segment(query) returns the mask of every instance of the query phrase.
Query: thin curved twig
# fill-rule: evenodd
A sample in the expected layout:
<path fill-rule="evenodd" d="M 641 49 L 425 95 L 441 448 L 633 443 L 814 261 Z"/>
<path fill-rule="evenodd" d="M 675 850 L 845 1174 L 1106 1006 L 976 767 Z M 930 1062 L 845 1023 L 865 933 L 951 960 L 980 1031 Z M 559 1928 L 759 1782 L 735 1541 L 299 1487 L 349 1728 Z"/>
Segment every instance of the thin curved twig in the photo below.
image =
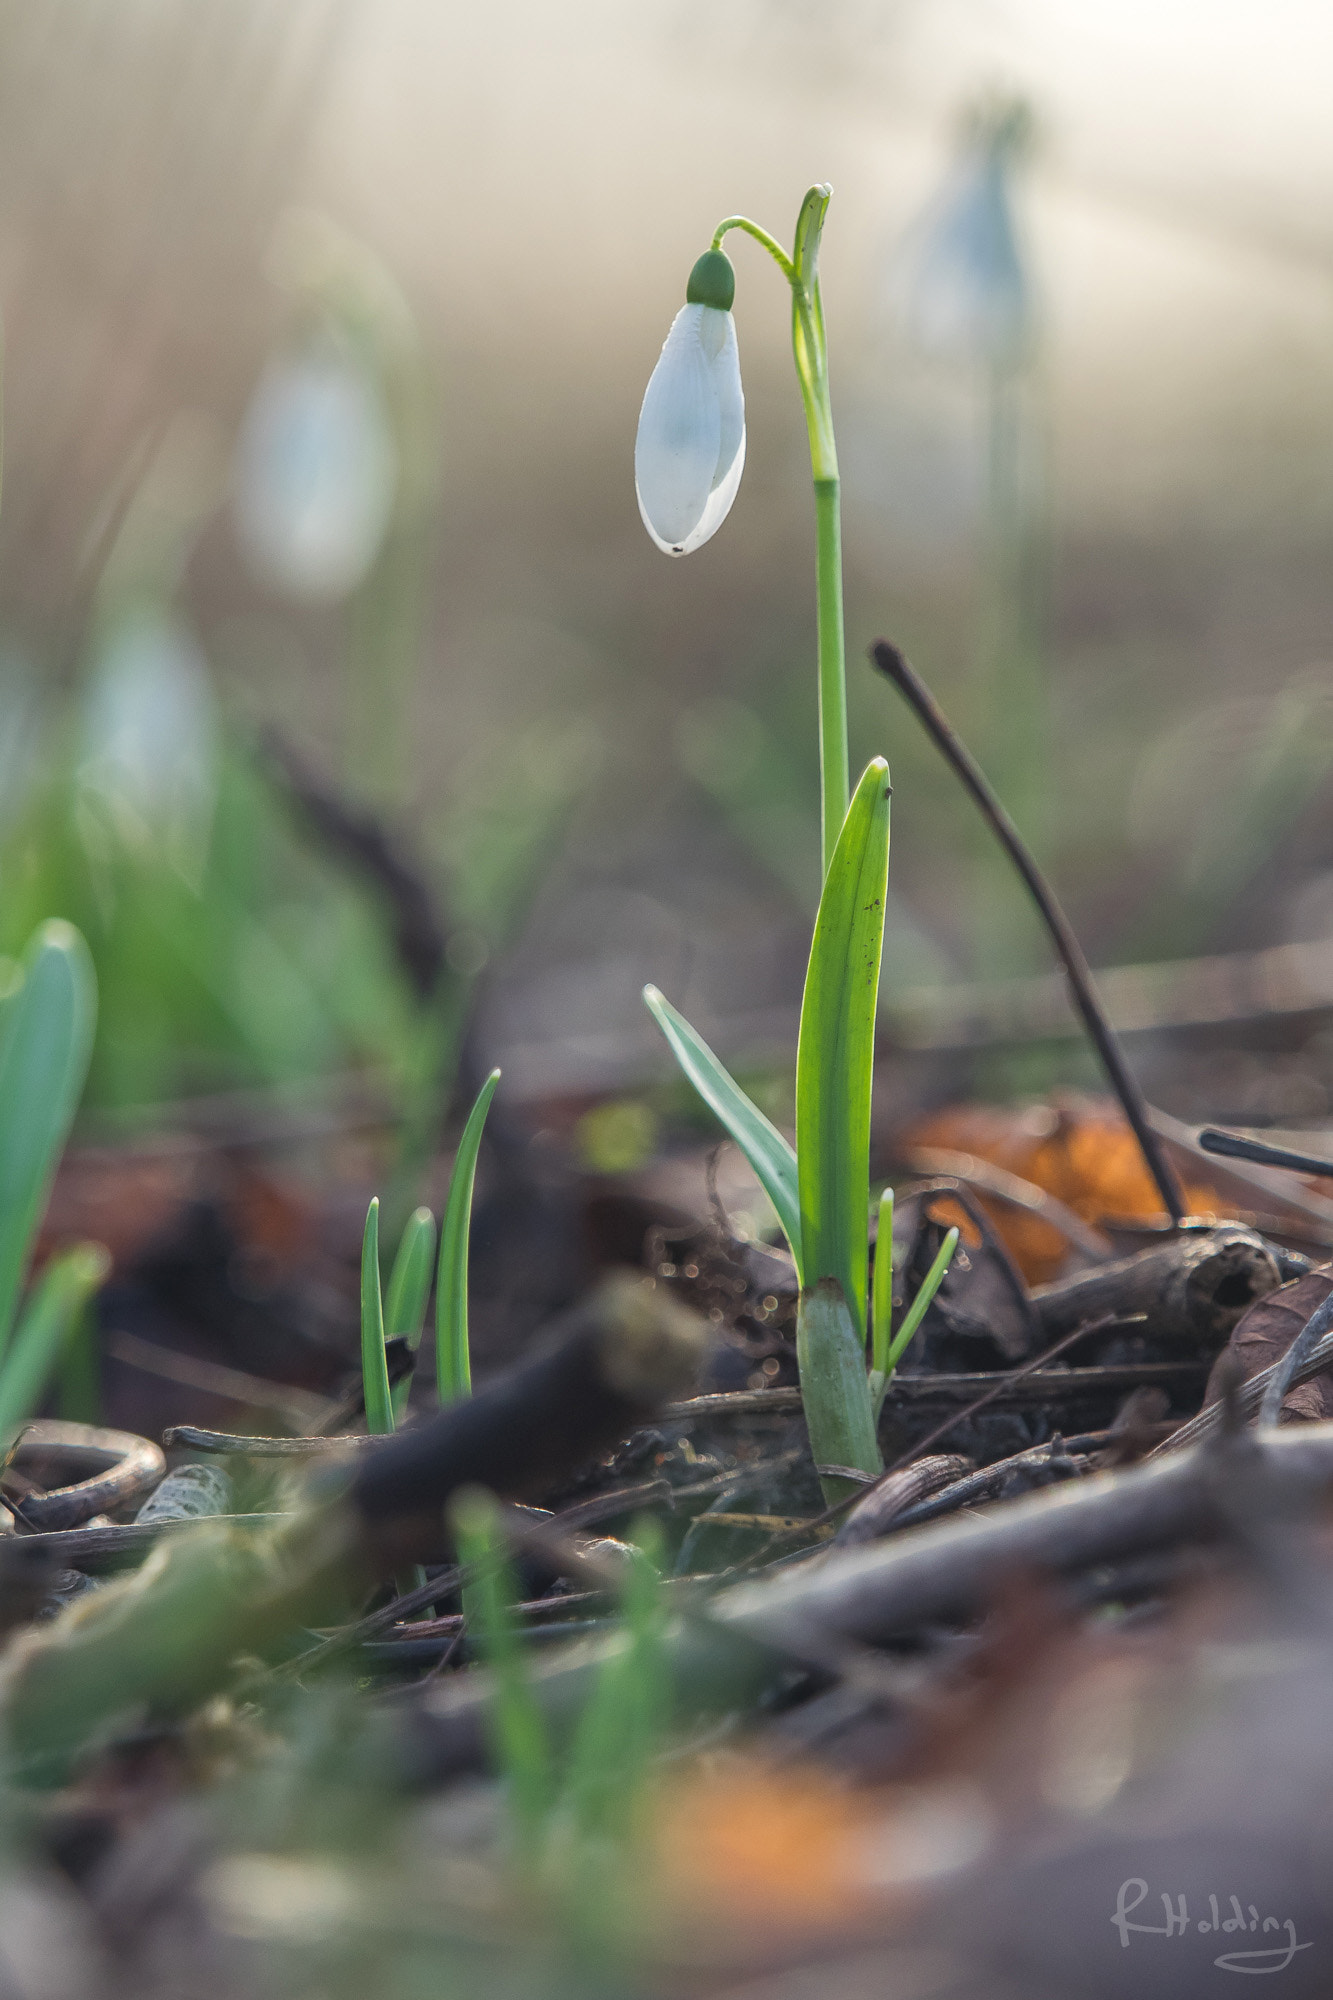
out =
<path fill-rule="evenodd" d="M 973 800 L 1017 870 L 1050 935 L 1067 982 L 1071 1002 L 1082 1019 L 1141 1150 L 1144 1160 L 1172 1223 L 1178 1226 L 1186 1216 L 1187 1206 L 1181 1181 L 1150 1123 L 1147 1103 L 1134 1077 L 1096 989 L 1090 968 L 1070 923 L 1027 846 L 970 752 L 966 749 L 928 689 L 897 647 L 881 639 L 870 648 L 875 667 L 899 689 Z"/>

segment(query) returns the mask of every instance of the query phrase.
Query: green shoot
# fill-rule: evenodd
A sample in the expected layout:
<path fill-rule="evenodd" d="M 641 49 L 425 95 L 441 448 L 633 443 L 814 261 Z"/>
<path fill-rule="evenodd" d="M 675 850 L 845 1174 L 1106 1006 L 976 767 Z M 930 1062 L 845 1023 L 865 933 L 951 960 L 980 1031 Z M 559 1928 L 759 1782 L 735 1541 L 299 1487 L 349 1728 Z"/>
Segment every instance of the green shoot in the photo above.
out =
<path fill-rule="evenodd" d="M 442 1405 L 472 1392 L 468 1325 L 468 1245 L 476 1167 L 485 1119 L 501 1073 L 495 1069 L 486 1079 L 469 1116 L 458 1146 L 441 1228 L 436 1293 L 436 1362 L 438 1399 Z"/>
<path fill-rule="evenodd" d="M 738 1145 L 769 1196 L 791 1248 L 799 1279 L 803 1262 L 796 1153 L 786 1139 L 742 1091 L 701 1038 L 653 985 L 644 987 L 643 999 L 662 1029 L 683 1072 Z"/>
<path fill-rule="evenodd" d="M 953 1226 L 948 1232 L 897 1333 L 887 1347 L 882 1366 L 877 1359 L 870 1383 L 875 1417 L 877 1422 L 894 1369 L 918 1329 L 948 1270 L 959 1240 L 959 1229 Z M 891 1309 L 891 1295 L 885 1317 L 886 1339 Z M 876 1298 L 879 1293 L 877 1268 Z"/>
<path fill-rule="evenodd" d="M 873 1395 L 874 1377 L 887 1381 L 892 1314 L 894 1190 L 891 1185 L 885 1187 L 880 1195 L 873 1278 L 873 1289 L 871 1323 L 871 1366 Z"/>
<path fill-rule="evenodd" d="M 14 1321 L 33 1244 L 57 1164 L 82 1091 L 91 1051 L 96 1012 L 96 990 L 92 964 L 82 938 L 69 924 L 53 920 L 40 927 L 27 949 L 23 986 L 6 1005 L 0 1024 L 0 1103 L 5 1111 L 0 1126 L 0 1354 L 5 1350 Z"/>
<path fill-rule="evenodd" d="M 384 1319 L 379 1268 L 379 1198 L 374 1196 L 369 1205 L 363 1238 L 361 1270 L 361 1359 L 367 1431 L 373 1435 L 387 1435 L 395 1429 L 395 1421 L 385 1353 Z"/>
<path fill-rule="evenodd" d="M 110 1256 L 100 1245 L 80 1244 L 50 1261 L 26 1304 L 0 1370 L 0 1451 L 8 1451 L 18 1430 L 37 1407 L 54 1363 L 82 1318 L 88 1303 L 110 1270 Z"/>
<path fill-rule="evenodd" d="M 664 1639 L 666 1616 L 659 1575 L 664 1558 L 662 1535 L 657 1523 L 645 1519 L 634 1530 L 635 1555 L 621 1593 L 625 1646 L 605 1661 L 574 1737 L 564 1794 L 575 1833 L 585 1838 L 611 1836 L 622 1842 L 629 1838 L 651 1758 L 660 1739 L 670 1702 Z"/>
<path fill-rule="evenodd" d="M 421 1206 L 412 1214 L 403 1232 L 391 1272 L 385 1302 L 385 1335 L 389 1339 L 404 1337 L 415 1354 L 421 1339 L 431 1281 L 435 1247 L 435 1224 L 430 1209 Z M 393 1386 L 394 1421 L 401 1422 L 410 1392 L 410 1375 Z"/>
<path fill-rule="evenodd" d="M 538 1860 L 553 1793 L 552 1754 L 544 1720 L 534 1698 L 522 1639 L 513 1615 L 517 1594 L 493 1497 L 474 1487 L 456 1495 L 448 1508 L 459 1560 L 471 1577 L 462 1590 L 466 1628 L 494 1677 L 494 1700 L 490 1715 L 495 1765 L 507 1781 L 520 1859 L 532 1867 Z"/>

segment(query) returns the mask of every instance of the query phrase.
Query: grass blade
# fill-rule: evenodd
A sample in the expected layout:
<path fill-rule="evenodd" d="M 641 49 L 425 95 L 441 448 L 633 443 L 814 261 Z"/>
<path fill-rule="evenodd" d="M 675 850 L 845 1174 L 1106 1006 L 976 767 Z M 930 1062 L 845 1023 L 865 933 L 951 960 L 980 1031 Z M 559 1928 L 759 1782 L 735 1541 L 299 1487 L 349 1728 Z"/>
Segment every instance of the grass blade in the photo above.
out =
<path fill-rule="evenodd" d="M 507 1786 L 520 1858 L 532 1866 L 538 1861 L 554 1789 L 552 1757 L 545 1722 L 535 1700 L 521 1636 L 516 1627 L 513 1611 L 517 1596 L 493 1497 L 473 1487 L 456 1495 L 448 1509 L 460 1563 L 472 1574 L 462 1593 L 466 1628 L 493 1676 L 494 1690 L 490 1721 L 493 1756 L 499 1773 Z"/>
<path fill-rule="evenodd" d="M 387 1337 L 405 1337 L 414 1350 L 420 1343 L 431 1279 L 435 1247 L 435 1224 L 430 1208 L 420 1207 L 413 1213 L 405 1227 L 391 1273 L 385 1302 L 385 1328 Z"/>
<path fill-rule="evenodd" d="M 391 1272 L 385 1302 L 385 1330 L 387 1338 L 404 1337 L 414 1352 L 418 1348 L 423 1328 L 432 1275 L 435 1249 L 435 1224 L 431 1210 L 422 1206 L 413 1212 L 404 1229 Z M 392 1387 L 395 1421 L 401 1421 L 411 1388 L 410 1373 Z"/>
<path fill-rule="evenodd" d="M 873 1277 L 873 1292 L 871 1322 L 872 1356 L 872 1373 L 887 1378 L 891 1337 L 893 1268 L 892 1255 L 892 1237 L 894 1206 L 894 1189 L 886 1185 L 880 1196 Z"/>
<path fill-rule="evenodd" d="M 80 934 L 67 923 L 53 920 L 40 927 L 27 949 L 24 984 L 5 1008 L 0 1029 L 0 1240 L 0 1354 L 4 1350 L 13 1324 L 34 1239 L 44 1210 L 57 1163 L 75 1113 L 88 1068 L 96 1016 L 96 984 L 91 960 Z"/>
<path fill-rule="evenodd" d="M 796 1153 L 786 1139 L 742 1091 L 699 1035 L 653 985 L 644 987 L 644 1001 L 662 1029 L 683 1072 L 738 1145 L 769 1196 L 790 1245 L 799 1278 L 803 1268 L 803 1247 Z"/>
<path fill-rule="evenodd" d="M 471 1393 L 470 1352 L 468 1330 L 468 1245 L 475 1174 L 483 1127 L 501 1073 L 494 1069 L 484 1083 L 465 1125 L 455 1160 L 441 1228 L 436 1294 L 436 1359 L 438 1400 L 443 1404 Z"/>
<path fill-rule="evenodd" d="M 888 1372 L 891 1373 L 918 1329 L 948 1270 L 959 1240 L 959 1229 L 953 1226 L 948 1232 L 899 1329 L 893 1340 L 888 1357 Z"/>
<path fill-rule="evenodd" d="M 655 1749 L 661 1744 L 670 1712 L 670 1674 L 665 1642 L 667 1614 L 659 1580 L 664 1558 L 663 1537 L 657 1523 L 647 1519 L 635 1528 L 636 1558 L 629 1567 L 621 1592 L 624 1646 L 603 1661 L 595 1686 L 578 1724 L 570 1754 L 565 1796 L 574 1829 L 585 1839 L 607 1834 L 622 1843 L 631 1836 Z"/>
<path fill-rule="evenodd" d="M 887 763 L 877 758 L 867 766 L 849 807 L 821 896 L 804 992 L 798 1045 L 796 1103 L 798 1178 L 804 1285 L 832 1278 L 840 1285 L 857 1331 L 864 1342 L 867 1312 L 869 1171 L 869 1141 L 874 1038 L 888 871 L 890 793 Z"/>
<path fill-rule="evenodd" d="M 45 1269 L 25 1307 L 0 1370 L 0 1450 L 8 1450 L 16 1432 L 37 1407 L 63 1347 L 80 1321 L 86 1306 L 110 1270 L 111 1258 L 101 1245 L 80 1244 L 53 1259 Z"/>
<path fill-rule="evenodd" d="M 364 1230 L 361 1270 L 361 1358 L 367 1431 L 374 1436 L 393 1433 L 395 1422 L 385 1352 L 384 1320 L 379 1267 L 379 1198 L 370 1201 Z"/>
<path fill-rule="evenodd" d="M 882 1362 L 877 1358 L 870 1377 L 872 1403 L 877 1424 L 886 1392 L 897 1364 L 919 1327 L 947 1272 L 959 1239 L 959 1230 L 955 1227 L 949 1230 L 898 1331 L 887 1348 Z"/>

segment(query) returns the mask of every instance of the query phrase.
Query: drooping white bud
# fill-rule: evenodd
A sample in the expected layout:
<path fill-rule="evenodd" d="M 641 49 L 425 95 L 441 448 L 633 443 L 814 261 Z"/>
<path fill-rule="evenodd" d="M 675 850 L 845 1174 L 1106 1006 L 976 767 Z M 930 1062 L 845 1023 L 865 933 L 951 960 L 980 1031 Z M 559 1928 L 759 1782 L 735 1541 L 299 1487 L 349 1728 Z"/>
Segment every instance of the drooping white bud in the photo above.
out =
<path fill-rule="evenodd" d="M 698 548 L 714 534 L 732 505 L 743 469 L 745 450 L 744 402 L 734 321 L 730 311 L 695 299 L 677 313 L 649 383 L 640 414 L 635 455 L 636 488 L 643 521 L 658 548 L 678 556 Z"/>

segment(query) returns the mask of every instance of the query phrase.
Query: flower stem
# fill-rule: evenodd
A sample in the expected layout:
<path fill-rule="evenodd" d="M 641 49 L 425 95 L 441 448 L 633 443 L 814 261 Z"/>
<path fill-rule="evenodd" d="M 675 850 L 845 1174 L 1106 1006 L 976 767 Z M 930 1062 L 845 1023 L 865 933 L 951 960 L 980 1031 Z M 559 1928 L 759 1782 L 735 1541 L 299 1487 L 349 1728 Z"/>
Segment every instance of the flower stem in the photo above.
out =
<path fill-rule="evenodd" d="M 749 235 L 766 249 L 780 267 L 790 283 L 798 283 L 796 268 L 791 259 L 772 235 L 750 219 L 743 216 L 733 216 L 723 220 L 715 230 L 711 246 L 715 250 L 721 247 L 723 237 L 731 230 L 738 229 Z"/>
<path fill-rule="evenodd" d="M 815 480 L 819 722 L 822 829 L 822 872 L 826 874 L 849 804 L 848 749 L 840 523 L 840 487 L 837 478 Z"/>
<path fill-rule="evenodd" d="M 787 278 L 793 299 L 793 353 L 806 416 L 815 494 L 817 612 L 822 875 L 826 875 L 850 800 L 840 513 L 840 486 L 829 391 L 827 353 L 818 270 L 819 244 L 831 190 L 823 184 L 809 189 L 797 220 L 794 255 L 789 257 L 775 238 L 746 216 L 727 217 L 714 231 L 713 249 L 731 229 L 743 230 L 767 250 Z"/>

